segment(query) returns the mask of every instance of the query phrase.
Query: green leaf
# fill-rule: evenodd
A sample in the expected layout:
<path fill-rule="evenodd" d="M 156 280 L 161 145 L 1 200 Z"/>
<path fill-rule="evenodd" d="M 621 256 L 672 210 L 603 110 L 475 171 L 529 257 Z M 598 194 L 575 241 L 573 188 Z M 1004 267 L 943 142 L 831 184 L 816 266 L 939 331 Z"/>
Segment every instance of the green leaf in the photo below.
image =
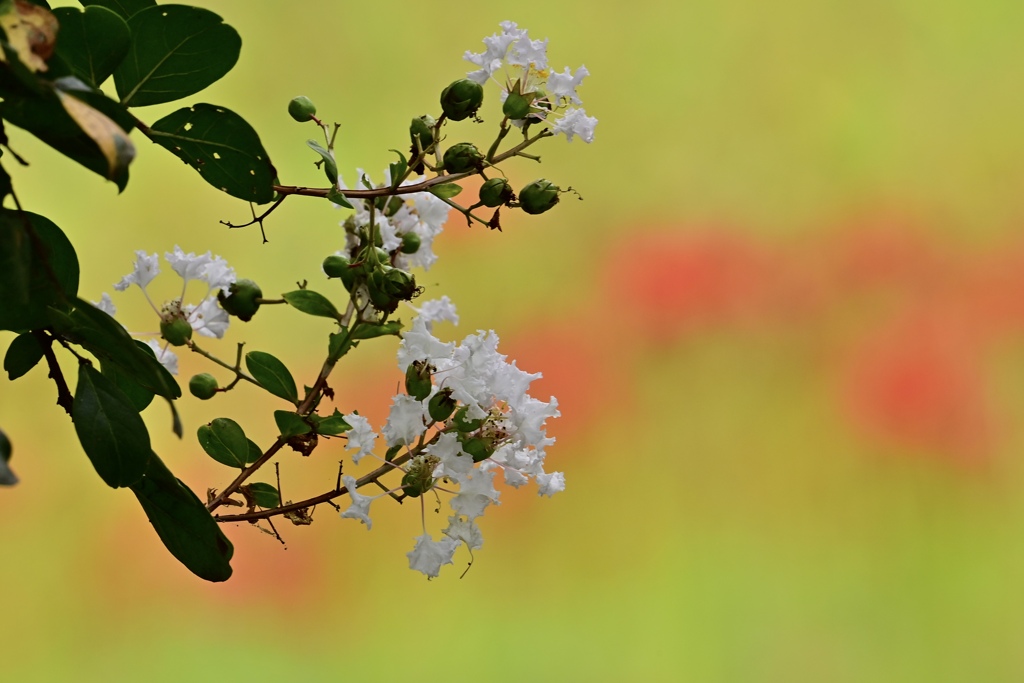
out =
<path fill-rule="evenodd" d="M 246 459 L 246 465 L 251 464 L 260 458 L 263 454 L 262 450 L 256 443 L 251 440 L 247 439 L 248 443 L 248 453 Z"/>
<path fill-rule="evenodd" d="M 105 8 L 115 12 L 126 21 L 140 11 L 147 8 L 156 6 L 155 0 L 80 0 L 82 5 L 88 7 L 96 6 Z"/>
<path fill-rule="evenodd" d="M 347 198 L 336 186 L 332 186 L 328 191 L 326 198 L 333 203 L 339 206 L 351 209 L 354 209 L 354 207 Z"/>
<path fill-rule="evenodd" d="M 302 289 L 283 294 L 282 296 L 288 304 L 300 311 L 311 315 L 331 318 L 336 320 L 340 319 L 341 315 L 333 304 L 326 297 L 312 290 Z"/>
<path fill-rule="evenodd" d="M 245 355 L 246 367 L 263 388 L 272 394 L 294 403 L 298 403 L 298 396 L 295 381 L 286 366 L 279 360 L 270 354 L 253 350 Z"/>
<path fill-rule="evenodd" d="M 123 120 L 111 115 L 110 105 L 97 106 L 98 102 L 110 101 L 101 94 L 85 91 L 67 91 L 48 85 L 35 95 L 5 97 L 0 106 L 0 115 L 9 122 L 28 131 L 53 148 L 94 172 L 114 182 L 121 191 L 128 183 L 128 166 L 134 155 L 134 147 L 129 138 Z M 113 107 L 117 107 L 116 103 L 110 102 Z"/>
<path fill-rule="evenodd" d="M 237 61 L 242 42 L 237 32 L 216 14 L 204 9 L 182 5 L 163 5 L 146 8 L 132 15 L 128 22 L 132 37 L 129 55 L 114 72 L 115 85 L 121 103 L 127 106 L 142 106 L 170 102 L 196 93 L 215 82 L 231 70 Z"/>
<path fill-rule="evenodd" d="M 305 422 L 299 415 L 290 411 L 278 410 L 274 412 L 274 417 L 282 438 L 287 438 L 308 433 L 311 429 L 310 425 Z"/>
<path fill-rule="evenodd" d="M 101 363 L 101 373 L 117 385 L 124 393 L 134 408 L 141 413 L 150 405 L 155 395 L 154 392 L 142 386 L 118 365 L 109 361 Z M 149 345 L 137 340 L 133 340 L 136 346 L 145 353 L 156 359 L 155 353 Z"/>
<path fill-rule="evenodd" d="M 336 362 L 348 352 L 353 346 L 352 341 L 347 330 L 344 329 L 336 333 L 329 334 L 329 359 Z"/>
<path fill-rule="evenodd" d="M 243 468 L 247 464 L 250 452 L 249 442 L 241 426 L 229 418 L 216 418 L 210 423 L 199 427 L 197 433 L 198 440 L 205 452 L 218 462 L 232 467 Z"/>
<path fill-rule="evenodd" d="M 358 340 L 390 335 L 398 335 L 402 327 L 401 321 L 390 321 L 383 324 L 374 324 L 362 323 L 356 326 L 352 333 L 352 338 Z"/>
<path fill-rule="evenodd" d="M 321 156 L 323 161 L 322 167 L 332 187 L 337 187 L 338 179 L 338 172 L 336 163 L 330 152 L 314 140 L 307 140 L 307 145 Z"/>
<path fill-rule="evenodd" d="M 144 423 L 123 392 L 112 382 L 91 366 L 83 364 L 79 366 L 78 381 L 72 408 L 72 417 L 77 435 L 82 446 L 97 472 L 106 484 L 114 488 L 129 486 L 139 481 L 147 469 L 151 451 L 149 435 Z"/>
<path fill-rule="evenodd" d="M 255 130 L 239 115 L 222 107 L 201 103 L 188 108 L 180 109 L 154 123 L 151 129 L 152 140 L 170 151 L 198 172 L 206 182 L 232 196 L 259 204 L 274 200 L 273 186 L 276 180 L 276 171 Z"/>
<path fill-rule="evenodd" d="M 276 508 L 281 506 L 280 494 L 276 488 L 268 483 L 256 482 L 241 486 L 241 491 L 245 497 L 260 507 L 266 509 Z"/>
<path fill-rule="evenodd" d="M 12 486 L 18 483 L 18 478 L 9 467 L 8 464 L 12 454 L 12 445 L 5 433 L 0 429 L 0 486 Z"/>
<path fill-rule="evenodd" d="M 172 431 L 179 439 L 183 438 L 183 426 L 174 401 L 170 399 L 166 399 L 172 415 Z"/>
<path fill-rule="evenodd" d="M 80 299 L 73 299 L 74 310 L 67 316 L 51 308 L 49 317 L 51 325 L 66 339 L 82 346 L 104 363 L 116 364 L 141 386 L 169 399 L 180 398 L 181 390 L 173 377 L 156 359 L 154 354 L 143 350 L 121 325 L 105 312 Z"/>
<path fill-rule="evenodd" d="M 45 327 L 50 320 L 46 308 L 66 301 L 77 294 L 79 271 L 77 256 L 71 243 L 60 229 L 47 218 L 30 212 L 20 213 L 14 210 L 0 209 L 0 316 L 0 329 L 23 330 Z"/>
<path fill-rule="evenodd" d="M 462 187 L 456 183 L 446 183 L 432 186 L 428 189 L 429 192 L 442 199 L 449 199 L 456 196 L 461 193 Z"/>
<path fill-rule="evenodd" d="M 61 24 L 55 51 L 58 57 L 62 58 L 74 74 L 90 86 L 97 88 L 111 75 L 127 54 L 131 41 L 131 33 L 125 20 L 113 10 L 100 6 L 86 7 L 84 11 L 70 7 L 57 8 L 53 13 Z"/>
<path fill-rule="evenodd" d="M 155 453 L 150 456 L 150 465 L 141 481 L 131 487 L 153 527 L 169 552 L 196 575 L 208 581 L 217 582 L 228 580 L 232 573 L 230 563 L 233 553 L 233 547 L 199 498 L 170 472 Z"/>
<path fill-rule="evenodd" d="M 391 163 L 389 166 L 390 176 L 392 180 L 391 191 L 397 188 L 408 168 L 408 164 L 404 154 L 397 150 L 392 149 L 388 151 L 395 152 L 399 157 L 399 161 Z"/>
<path fill-rule="evenodd" d="M 318 434 L 331 436 L 341 434 L 351 429 L 351 426 L 347 422 L 339 411 L 336 408 L 334 414 L 325 417 L 317 416 L 312 416 L 316 422 L 316 431 Z"/>
<path fill-rule="evenodd" d="M 3 366 L 8 375 L 10 380 L 14 380 L 24 375 L 30 370 L 44 357 L 44 347 L 32 333 L 23 333 L 14 339 L 8 349 L 4 359 Z"/>

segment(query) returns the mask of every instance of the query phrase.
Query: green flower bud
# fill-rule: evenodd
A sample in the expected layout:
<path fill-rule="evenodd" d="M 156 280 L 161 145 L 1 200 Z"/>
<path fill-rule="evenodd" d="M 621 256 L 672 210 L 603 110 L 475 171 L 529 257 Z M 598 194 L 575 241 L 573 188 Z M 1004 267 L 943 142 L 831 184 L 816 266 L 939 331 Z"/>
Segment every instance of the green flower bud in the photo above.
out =
<path fill-rule="evenodd" d="M 452 174 L 473 171 L 480 171 L 483 167 L 483 156 L 479 151 L 476 146 L 471 143 L 464 142 L 454 145 L 444 152 L 442 161 L 444 168 L 447 172 Z"/>
<path fill-rule="evenodd" d="M 422 401 L 429 395 L 432 388 L 432 382 L 431 380 L 433 368 L 428 363 L 421 361 L 414 361 L 407 369 L 405 379 L 405 385 L 407 393 L 418 400 Z"/>
<path fill-rule="evenodd" d="M 216 394 L 218 387 L 218 383 L 215 377 L 208 373 L 201 373 L 193 376 L 189 382 L 189 387 L 191 394 L 202 400 L 207 400 L 211 398 Z"/>
<path fill-rule="evenodd" d="M 467 419 L 468 406 L 463 406 L 455 412 L 452 422 L 458 431 L 462 433 L 466 433 L 475 431 L 481 427 L 484 423 L 486 418 L 483 418 L 471 420 Z"/>
<path fill-rule="evenodd" d="M 525 119 L 530 112 L 533 98 L 516 92 L 510 92 L 503 105 L 503 114 L 509 118 L 514 120 Z"/>
<path fill-rule="evenodd" d="M 329 278 L 341 278 L 345 271 L 350 270 L 350 261 L 345 255 L 330 255 L 323 260 L 322 269 Z"/>
<path fill-rule="evenodd" d="M 162 320 L 160 326 L 161 337 L 167 341 L 171 346 L 181 346 L 187 343 L 191 339 L 193 330 L 191 324 L 183 318 L 177 317 L 168 320 Z"/>
<path fill-rule="evenodd" d="M 386 270 L 382 269 L 375 270 L 370 273 L 367 279 L 367 285 L 371 304 L 379 311 L 390 313 L 397 309 L 398 304 L 398 300 L 388 292 L 388 284 L 385 276 L 387 271 L 394 270 L 389 266 L 385 266 Z"/>
<path fill-rule="evenodd" d="M 494 451 L 494 446 L 490 439 L 479 437 L 470 437 L 463 440 L 461 444 L 463 451 L 471 456 L 475 463 L 483 461 L 492 455 Z"/>
<path fill-rule="evenodd" d="M 416 292 L 416 283 L 413 275 L 405 271 L 398 268 L 392 268 L 385 271 L 382 285 L 385 292 L 390 296 L 398 300 L 411 300 Z"/>
<path fill-rule="evenodd" d="M 402 241 L 401 252 L 407 254 L 412 254 L 417 252 L 421 245 L 421 239 L 417 234 L 410 232 L 402 234 Z"/>
<path fill-rule="evenodd" d="M 410 136 L 412 143 L 412 153 L 415 155 L 419 150 L 417 147 L 417 139 L 419 142 L 419 147 L 424 150 L 428 149 L 433 142 L 433 128 L 436 123 L 432 116 L 427 115 L 412 119 L 410 127 Z"/>
<path fill-rule="evenodd" d="M 519 194 L 519 202 L 521 207 L 526 213 L 534 215 L 546 212 L 558 203 L 560 189 L 552 183 L 544 179 L 538 179 L 524 187 Z"/>
<path fill-rule="evenodd" d="M 439 422 L 446 420 L 453 412 L 457 406 L 456 400 L 452 398 L 452 389 L 441 389 L 428 403 L 428 413 L 433 420 Z"/>
<path fill-rule="evenodd" d="M 307 97 L 303 96 L 292 98 L 288 105 L 288 112 L 291 117 L 298 122 L 305 122 L 311 120 L 316 113 L 316 107 L 312 101 Z"/>
<path fill-rule="evenodd" d="M 262 297 L 262 291 L 256 283 L 248 279 L 240 279 L 229 286 L 227 295 L 222 291 L 218 293 L 218 299 L 221 305 L 230 315 L 234 315 L 243 321 L 249 321 L 259 309 L 261 303 L 256 300 Z"/>
<path fill-rule="evenodd" d="M 440 103 L 446 116 L 453 121 L 460 121 L 475 115 L 482 103 L 484 94 L 482 85 L 468 79 L 460 79 L 452 83 L 443 90 L 440 99 Z"/>
<path fill-rule="evenodd" d="M 501 178 L 493 178 L 486 181 L 481 187 L 479 193 L 479 200 L 484 206 L 492 208 L 505 204 L 515 199 L 515 195 L 511 187 L 505 179 Z"/>

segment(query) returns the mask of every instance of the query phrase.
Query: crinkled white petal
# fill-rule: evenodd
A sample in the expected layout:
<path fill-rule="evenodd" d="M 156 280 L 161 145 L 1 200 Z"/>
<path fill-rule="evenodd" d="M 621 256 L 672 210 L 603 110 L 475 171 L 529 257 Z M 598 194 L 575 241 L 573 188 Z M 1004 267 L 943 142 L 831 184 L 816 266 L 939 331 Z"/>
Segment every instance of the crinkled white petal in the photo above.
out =
<path fill-rule="evenodd" d="M 448 296 L 444 295 L 439 299 L 430 300 L 425 302 L 417 309 L 420 317 L 426 322 L 428 329 L 432 329 L 433 323 L 448 321 L 458 326 L 459 318 L 455 306 Z"/>
<path fill-rule="evenodd" d="M 369 422 L 366 418 L 355 413 L 350 413 L 343 416 L 345 421 L 351 426 L 351 430 L 345 432 L 347 439 L 347 448 L 358 450 L 352 457 L 353 463 L 358 464 L 362 458 L 373 453 L 377 435 L 371 427 Z"/>
<path fill-rule="evenodd" d="M 482 533 L 478 526 L 471 520 L 462 518 L 458 515 L 454 515 L 449 518 L 449 526 L 442 531 L 446 536 L 462 542 L 471 550 L 476 550 L 482 547 L 483 543 Z"/>
<path fill-rule="evenodd" d="M 549 474 L 545 473 L 537 475 L 536 480 L 538 484 L 538 493 L 542 496 L 552 496 L 557 493 L 565 490 L 565 480 L 564 473 L 560 472 L 555 472 Z"/>
<path fill-rule="evenodd" d="M 571 75 L 567 66 L 562 73 L 553 72 L 549 75 L 547 83 L 547 92 L 550 97 L 555 97 L 569 100 L 573 105 L 580 105 L 581 101 L 576 92 L 576 88 L 580 85 L 584 77 L 589 76 L 589 71 L 582 65 Z"/>
<path fill-rule="evenodd" d="M 116 316 L 116 307 L 108 293 L 104 292 L 99 302 L 90 302 L 98 309 L 103 311 L 112 317 Z"/>
<path fill-rule="evenodd" d="M 215 297 L 207 297 L 198 306 L 186 305 L 183 309 L 189 322 L 195 331 L 204 336 L 222 339 L 230 323 L 230 316 L 219 304 Z"/>
<path fill-rule="evenodd" d="M 440 461 L 431 475 L 435 478 L 449 477 L 458 480 L 465 477 L 473 469 L 474 463 L 471 456 L 463 452 L 457 437 L 455 433 L 444 433 L 424 450 L 429 454 L 438 457 Z"/>
<path fill-rule="evenodd" d="M 372 521 L 368 514 L 370 505 L 376 497 L 366 496 L 358 493 L 355 478 L 348 476 L 343 476 L 342 481 L 351 500 L 350 506 L 344 511 L 340 513 L 342 518 L 351 518 L 360 520 L 366 527 L 369 531 L 372 526 Z"/>
<path fill-rule="evenodd" d="M 405 394 L 401 394 L 394 397 L 390 413 L 382 432 L 389 447 L 397 445 L 408 445 L 415 441 L 426 429 L 424 419 L 427 414 L 425 403 Z"/>
<path fill-rule="evenodd" d="M 160 271 L 158 254 L 147 255 L 145 251 L 137 250 L 132 272 L 124 276 L 113 288 L 117 291 L 125 291 L 132 283 L 137 285 L 144 290 Z"/>
<path fill-rule="evenodd" d="M 461 541 L 446 536 L 441 541 L 433 541 L 427 533 L 416 538 L 416 544 L 413 550 L 407 553 L 410 569 L 422 572 L 429 577 L 435 577 L 439 575 L 440 567 L 445 564 L 453 564 L 453 554 Z"/>
<path fill-rule="evenodd" d="M 198 256 L 191 252 L 187 254 L 176 244 L 173 252 L 165 252 L 164 256 L 173 269 L 185 282 L 202 279 L 212 259 L 210 251 Z"/>
<path fill-rule="evenodd" d="M 570 109 L 560 118 L 556 121 L 552 129 L 554 134 L 564 133 L 568 141 L 572 141 L 574 135 L 578 135 L 584 142 L 589 143 L 593 142 L 595 128 L 598 122 L 597 118 L 587 116 L 584 109 Z"/>
<path fill-rule="evenodd" d="M 476 470 L 471 474 L 459 479 L 460 490 L 458 494 L 450 500 L 450 506 L 454 511 L 471 519 L 475 519 L 483 514 L 485 508 L 492 503 L 498 503 L 499 493 L 492 484 L 495 473 L 493 470 L 487 472 Z"/>

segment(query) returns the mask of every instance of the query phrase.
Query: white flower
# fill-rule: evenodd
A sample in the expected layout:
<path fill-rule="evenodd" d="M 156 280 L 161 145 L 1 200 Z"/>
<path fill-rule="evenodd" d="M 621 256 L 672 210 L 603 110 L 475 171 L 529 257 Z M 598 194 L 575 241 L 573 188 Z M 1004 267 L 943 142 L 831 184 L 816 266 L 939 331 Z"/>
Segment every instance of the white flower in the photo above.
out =
<path fill-rule="evenodd" d="M 90 302 L 96 307 L 112 317 L 116 316 L 116 307 L 108 293 L 104 292 L 102 294 L 100 302 Z"/>
<path fill-rule="evenodd" d="M 547 83 L 547 91 L 548 95 L 569 100 L 574 105 L 580 105 L 581 101 L 576 92 L 576 88 L 580 85 L 584 77 L 588 76 L 589 72 L 586 67 L 581 65 L 574 74 L 569 74 L 569 68 L 565 67 L 563 73 L 553 72 L 549 75 Z"/>
<path fill-rule="evenodd" d="M 449 518 L 449 526 L 441 532 L 449 537 L 464 543 L 471 550 L 476 550 L 482 547 L 483 543 L 483 539 L 481 531 L 473 521 L 468 519 L 464 519 L 458 515 L 454 515 Z"/>
<path fill-rule="evenodd" d="M 158 341 L 151 339 L 145 342 L 153 349 L 158 361 L 173 375 L 178 375 L 178 359 L 175 353 L 171 350 L 167 344 L 161 345 Z"/>
<path fill-rule="evenodd" d="M 401 394 L 394 397 L 390 413 L 382 432 L 385 437 L 389 447 L 410 444 L 426 430 L 424 419 L 426 415 L 426 405 L 422 402 L 409 395 Z"/>
<path fill-rule="evenodd" d="M 569 110 L 560 118 L 556 121 L 552 129 L 554 134 L 564 133 L 568 141 L 572 141 L 574 135 L 578 135 L 585 143 L 592 143 L 594 138 L 594 130 L 598 122 L 597 118 L 587 116 L 585 110 L 581 108 L 574 108 Z"/>
<path fill-rule="evenodd" d="M 456 325 L 459 323 L 459 318 L 454 305 L 448 296 L 444 295 L 439 299 L 430 300 L 421 304 L 419 308 L 413 307 L 418 313 L 420 318 L 424 321 L 428 330 L 432 330 L 433 323 L 438 322 L 449 321 Z"/>
<path fill-rule="evenodd" d="M 463 452 L 457 436 L 453 433 L 444 433 L 424 450 L 429 454 L 438 457 L 440 461 L 431 475 L 435 478 L 449 477 L 457 480 L 461 477 L 465 477 L 473 469 L 474 463 L 472 457 Z"/>
<path fill-rule="evenodd" d="M 565 487 L 565 480 L 564 473 L 560 472 L 556 472 L 548 474 L 539 474 L 536 478 L 538 485 L 538 492 L 541 496 L 546 495 L 550 497 L 556 493 L 564 491 Z"/>
<path fill-rule="evenodd" d="M 459 494 L 450 500 L 451 508 L 458 513 L 466 516 L 470 519 L 474 519 L 482 515 L 486 507 L 492 502 L 498 503 L 499 494 L 492 484 L 495 473 L 493 470 L 485 472 L 478 470 L 474 473 L 459 479 L 460 488 Z"/>
<path fill-rule="evenodd" d="M 229 315 L 219 304 L 218 299 L 208 295 L 198 306 L 186 305 L 183 310 L 187 319 L 195 331 L 207 337 L 223 338 L 230 321 Z"/>
<path fill-rule="evenodd" d="M 344 511 L 340 513 L 342 518 L 351 518 L 360 520 L 366 527 L 368 531 L 372 528 L 372 522 L 368 513 L 370 504 L 377 497 L 365 496 L 357 492 L 356 480 L 350 476 L 343 476 L 342 481 L 346 488 L 347 492 L 351 499 L 351 506 Z"/>
<path fill-rule="evenodd" d="M 346 432 L 348 449 L 357 449 L 356 453 L 352 455 L 353 463 L 358 464 L 362 458 L 373 453 L 377 435 L 371 427 L 367 419 L 355 413 L 350 413 L 343 416 L 344 420 L 351 426 L 351 430 Z"/>
<path fill-rule="evenodd" d="M 117 291 L 125 291 L 131 284 L 135 284 L 144 290 L 153 279 L 160 272 L 157 254 L 147 255 L 143 250 L 137 250 L 132 272 L 124 276 L 113 288 Z"/>
<path fill-rule="evenodd" d="M 453 564 L 453 554 L 461 541 L 452 538 L 446 537 L 439 541 L 433 541 L 429 535 L 425 533 L 416 538 L 416 544 L 413 550 L 407 553 L 410 569 L 422 572 L 429 577 L 435 577 L 439 575 L 440 567 L 445 564 Z"/>

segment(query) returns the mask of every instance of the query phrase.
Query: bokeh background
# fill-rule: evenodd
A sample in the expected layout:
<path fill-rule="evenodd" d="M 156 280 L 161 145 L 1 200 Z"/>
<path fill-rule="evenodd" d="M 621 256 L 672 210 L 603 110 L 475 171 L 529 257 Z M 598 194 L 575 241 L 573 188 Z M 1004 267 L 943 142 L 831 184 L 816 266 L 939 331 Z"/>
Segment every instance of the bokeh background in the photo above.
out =
<path fill-rule="evenodd" d="M 1007 0 L 929 0 L 610 2 L 416 4 L 207 0 L 244 38 L 242 57 L 232 74 L 192 99 L 234 108 L 256 126 L 285 183 L 323 184 L 304 141 L 317 132 L 286 117 L 287 100 L 306 93 L 327 119 L 340 121 L 341 170 L 353 181 L 357 165 L 379 178 L 413 116 L 435 109 L 439 89 L 468 69 L 460 56 L 509 18 L 550 40 L 551 64 L 589 67 L 581 92 L 588 112 L 600 118 L 595 144 L 548 142 L 540 169 L 526 159 L 508 168 L 517 185 L 544 175 L 583 194 L 541 217 L 507 215 L 501 235 L 451 219 L 436 248 L 442 259 L 422 280 L 430 296 L 448 293 L 460 308 L 462 326 L 438 330 L 452 338 L 492 327 L 521 368 L 544 373 L 533 394 L 560 399 L 549 464 L 566 472 L 568 491 L 551 499 L 509 490 L 482 520 L 486 543 L 463 580 L 464 556 L 431 583 L 408 569 L 405 555 L 419 531 L 419 509 L 376 502 L 373 532 L 322 507 L 311 528 L 283 527 L 288 549 L 246 524 L 226 529 L 236 546 L 235 575 L 226 585 L 203 584 L 167 556 L 131 494 L 107 490 L 84 458 L 41 367 L 0 389 L 0 423 L 15 443 L 13 465 L 23 484 L 0 492 L 0 633 L 4 681 L 410 680 L 493 681 L 1018 681 L 1024 679 L 1024 392 L 1024 4 Z M 33 164 L 15 175 L 22 202 L 62 226 L 80 251 L 83 295 L 96 299 L 131 268 L 132 251 L 213 250 L 272 293 L 303 279 L 320 284 L 319 262 L 338 247 L 340 213 L 321 200 L 289 199 L 267 223 L 269 245 L 253 229 L 228 231 L 217 221 L 246 219 L 249 208 L 206 187 L 189 168 L 135 134 L 140 151 L 125 195 L 17 131 L 10 144 Z M 224 486 L 232 474 L 204 456 L 192 437 L 197 426 L 221 414 L 237 418 L 258 442 L 273 438 L 269 402 L 244 388 L 211 402 L 181 401 L 187 438 L 173 439 L 165 405 L 146 411 L 158 452 L 197 491 Z M 315 376 L 327 331 L 321 322 L 272 308 L 208 347 L 228 357 L 238 340 L 280 356 L 300 378 Z M 335 375 L 338 404 L 382 420 L 399 378 L 392 341 L 361 348 Z M 340 445 L 335 441 L 307 461 L 285 453 L 281 476 L 288 499 L 312 495 L 333 481 Z M 154 329 L 152 314 L 136 291 L 115 296 L 122 321 L 138 332 Z M 491 128 L 463 123 L 447 133 L 483 141 Z M 181 380 L 210 367 L 183 356 Z M 151 122 L 176 107 L 138 109 Z"/>

